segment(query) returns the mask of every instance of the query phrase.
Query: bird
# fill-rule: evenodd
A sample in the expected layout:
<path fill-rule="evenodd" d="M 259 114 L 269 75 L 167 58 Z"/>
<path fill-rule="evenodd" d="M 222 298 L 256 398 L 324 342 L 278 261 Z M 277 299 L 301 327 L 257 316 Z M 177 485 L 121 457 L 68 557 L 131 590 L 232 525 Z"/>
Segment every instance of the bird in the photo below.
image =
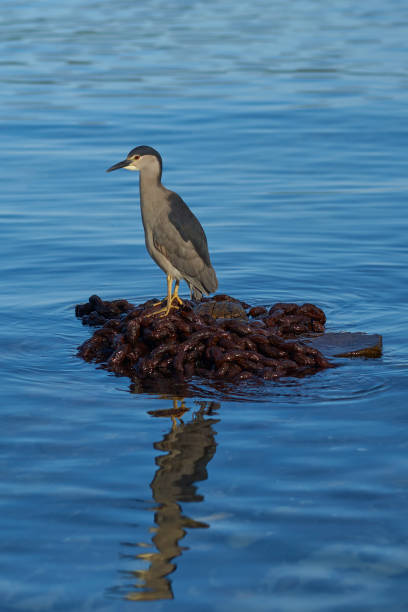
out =
<path fill-rule="evenodd" d="M 178 308 L 184 303 L 178 294 L 180 281 L 184 280 L 190 288 L 190 296 L 199 302 L 204 295 L 215 292 L 218 286 L 217 276 L 211 263 L 206 235 L 199 221 L 179 195 L 165 187 L 161 181 L 163 164 L 161 154 L 150 146 L 142 145 L 134 148 L 128 153 L 126 159 L 115 164 L 105 171 L 110 172 L 122 168 L 132 171 L 139 171 L 140 206 L 147 250 L 154 261 L 165 272 L 167 279 L 167 299 L 156 304 L 163 304 L 166 300 L 166 306 L 153 313 L 167 316 L 172 308 Z"/>

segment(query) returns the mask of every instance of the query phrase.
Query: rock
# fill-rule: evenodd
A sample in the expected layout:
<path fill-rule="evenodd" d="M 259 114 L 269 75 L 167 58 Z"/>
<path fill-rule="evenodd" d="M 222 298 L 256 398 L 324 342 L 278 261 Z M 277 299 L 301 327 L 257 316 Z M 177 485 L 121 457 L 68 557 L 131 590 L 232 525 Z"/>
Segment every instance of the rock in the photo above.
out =
<path fill-rule="evenodd" d="M 201 302 L 195 306 L 194 311 L 200 315 L 207 315 L 215 319 L 220 318 L 233 318 L 248 319 L 245 309 L 239 301 L 223 300 L 209 300 Z"/>
<path fill-rule="evenodd" d="M 382 352 L 382 336 L 378 334 L 369 334 L 358 332 L 354 333 L 348 332 L 329 332 L 319 336 L 311 338 L 304 338 L 303 341 L 322 352 L 327 357 L 358 357 L 377 358 L 381 356 Z"/>

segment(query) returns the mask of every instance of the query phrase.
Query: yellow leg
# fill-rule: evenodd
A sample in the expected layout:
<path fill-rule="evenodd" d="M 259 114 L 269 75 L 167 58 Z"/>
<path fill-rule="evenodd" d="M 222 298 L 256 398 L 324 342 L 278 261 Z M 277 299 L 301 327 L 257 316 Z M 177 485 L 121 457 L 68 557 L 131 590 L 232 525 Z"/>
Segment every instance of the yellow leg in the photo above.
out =
<path fill-rule="evenodd" d="M 172 290 L 173 280 L 172 278 L 169 274 L 167 277 L 167 307 L 162 309 L 163 315 L 161 316 L 167 316 L 169 313 L 172 306 Z"/>
<path fill-rule="evenodd" d="M 182 305 L 183 303 L 182 299 L 178 296 L 178 292 L 180 281 L 178 280 L 176 280 L 174 291 L 173 295 L 171 299 L 177 301 L 179 305 Z"/>
<path fill-rule="evenodd" d="M 170 296 L 171 298 L 172 292 L 172 284 L 173 280 L 171 276 L 169 275 L 167 275 L 167 298 L 165 298 L 159 301 L 154 303 L 153 306 L 156 306 L 165 302 L 168 303 L 169 297 Z"/>
<path fill-rule="evenodd" d="M 176 280 L 174 291 L 174 293 L 172 292 L 173 278 L 169 275 L 167 275 L 167 306 L 152 313 L 150 316 L 160 314 L 164 317 L 168 315 L 172 307 L 176 307 L 176 305 L 172 303 L 175 301 L 179 304 L 177 305 L 182 305 L 183 303 L 181 299 L 178 295 L 178 290 L 180 281 Z M 160 304 L 163 302 L 159 302 L 156 304 Z"/>

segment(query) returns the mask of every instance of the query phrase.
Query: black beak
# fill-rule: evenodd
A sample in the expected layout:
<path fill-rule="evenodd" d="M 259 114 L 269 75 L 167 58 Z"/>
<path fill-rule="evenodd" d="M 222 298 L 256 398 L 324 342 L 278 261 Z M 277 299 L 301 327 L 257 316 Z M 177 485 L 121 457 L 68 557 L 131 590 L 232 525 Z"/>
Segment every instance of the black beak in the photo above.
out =
<path fill-rule="evenodd" d="M 106 170 L 106 172 L 110 172 L 127 166 L 131 164 L 132 162 L 133 161 L 127 159 L 125 160 L 124 160 L 115 164 Z"/>

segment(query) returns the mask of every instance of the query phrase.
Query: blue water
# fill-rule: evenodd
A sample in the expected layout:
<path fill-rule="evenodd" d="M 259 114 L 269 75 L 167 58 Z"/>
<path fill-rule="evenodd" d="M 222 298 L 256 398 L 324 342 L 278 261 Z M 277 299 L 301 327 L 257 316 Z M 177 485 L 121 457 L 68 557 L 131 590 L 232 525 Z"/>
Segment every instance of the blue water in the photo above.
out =
<path fill-rule="evenodd" d="M 0 8 L 1 234 L 0 246 L 1 492 L 0 610 L 7 612 L 171 610 L 182 611 L 400 611 L 408 609 L 408 458 L 407 275 L 408 9 L 405 2 L 285 1 L 107 2 L 3 1 Z M 165 278 L 146 253 L 138 203 L 137 174 L 103 172 L 139 143 L 155 146 L 164 158 L 164 184 L 182 195 L 205 227 L 221 291 L 256 305 L 281 301 L 312 302 L 325 309 L 329 329 L 383 334 L 383 358 L 338 360 L 339 367 L 311 377 L 219 392 L 196 379 L 183 400 L 187 410 L 178 426 L 153 411 L 170 409 L 182 396 L 138 393 L 137 387 L 75 357 L 76 348 L 91 332 L 75 319 L 73 306 L 95 292 L 105 299 L 126 298 L 137 303 L 165 293 Z"/>

